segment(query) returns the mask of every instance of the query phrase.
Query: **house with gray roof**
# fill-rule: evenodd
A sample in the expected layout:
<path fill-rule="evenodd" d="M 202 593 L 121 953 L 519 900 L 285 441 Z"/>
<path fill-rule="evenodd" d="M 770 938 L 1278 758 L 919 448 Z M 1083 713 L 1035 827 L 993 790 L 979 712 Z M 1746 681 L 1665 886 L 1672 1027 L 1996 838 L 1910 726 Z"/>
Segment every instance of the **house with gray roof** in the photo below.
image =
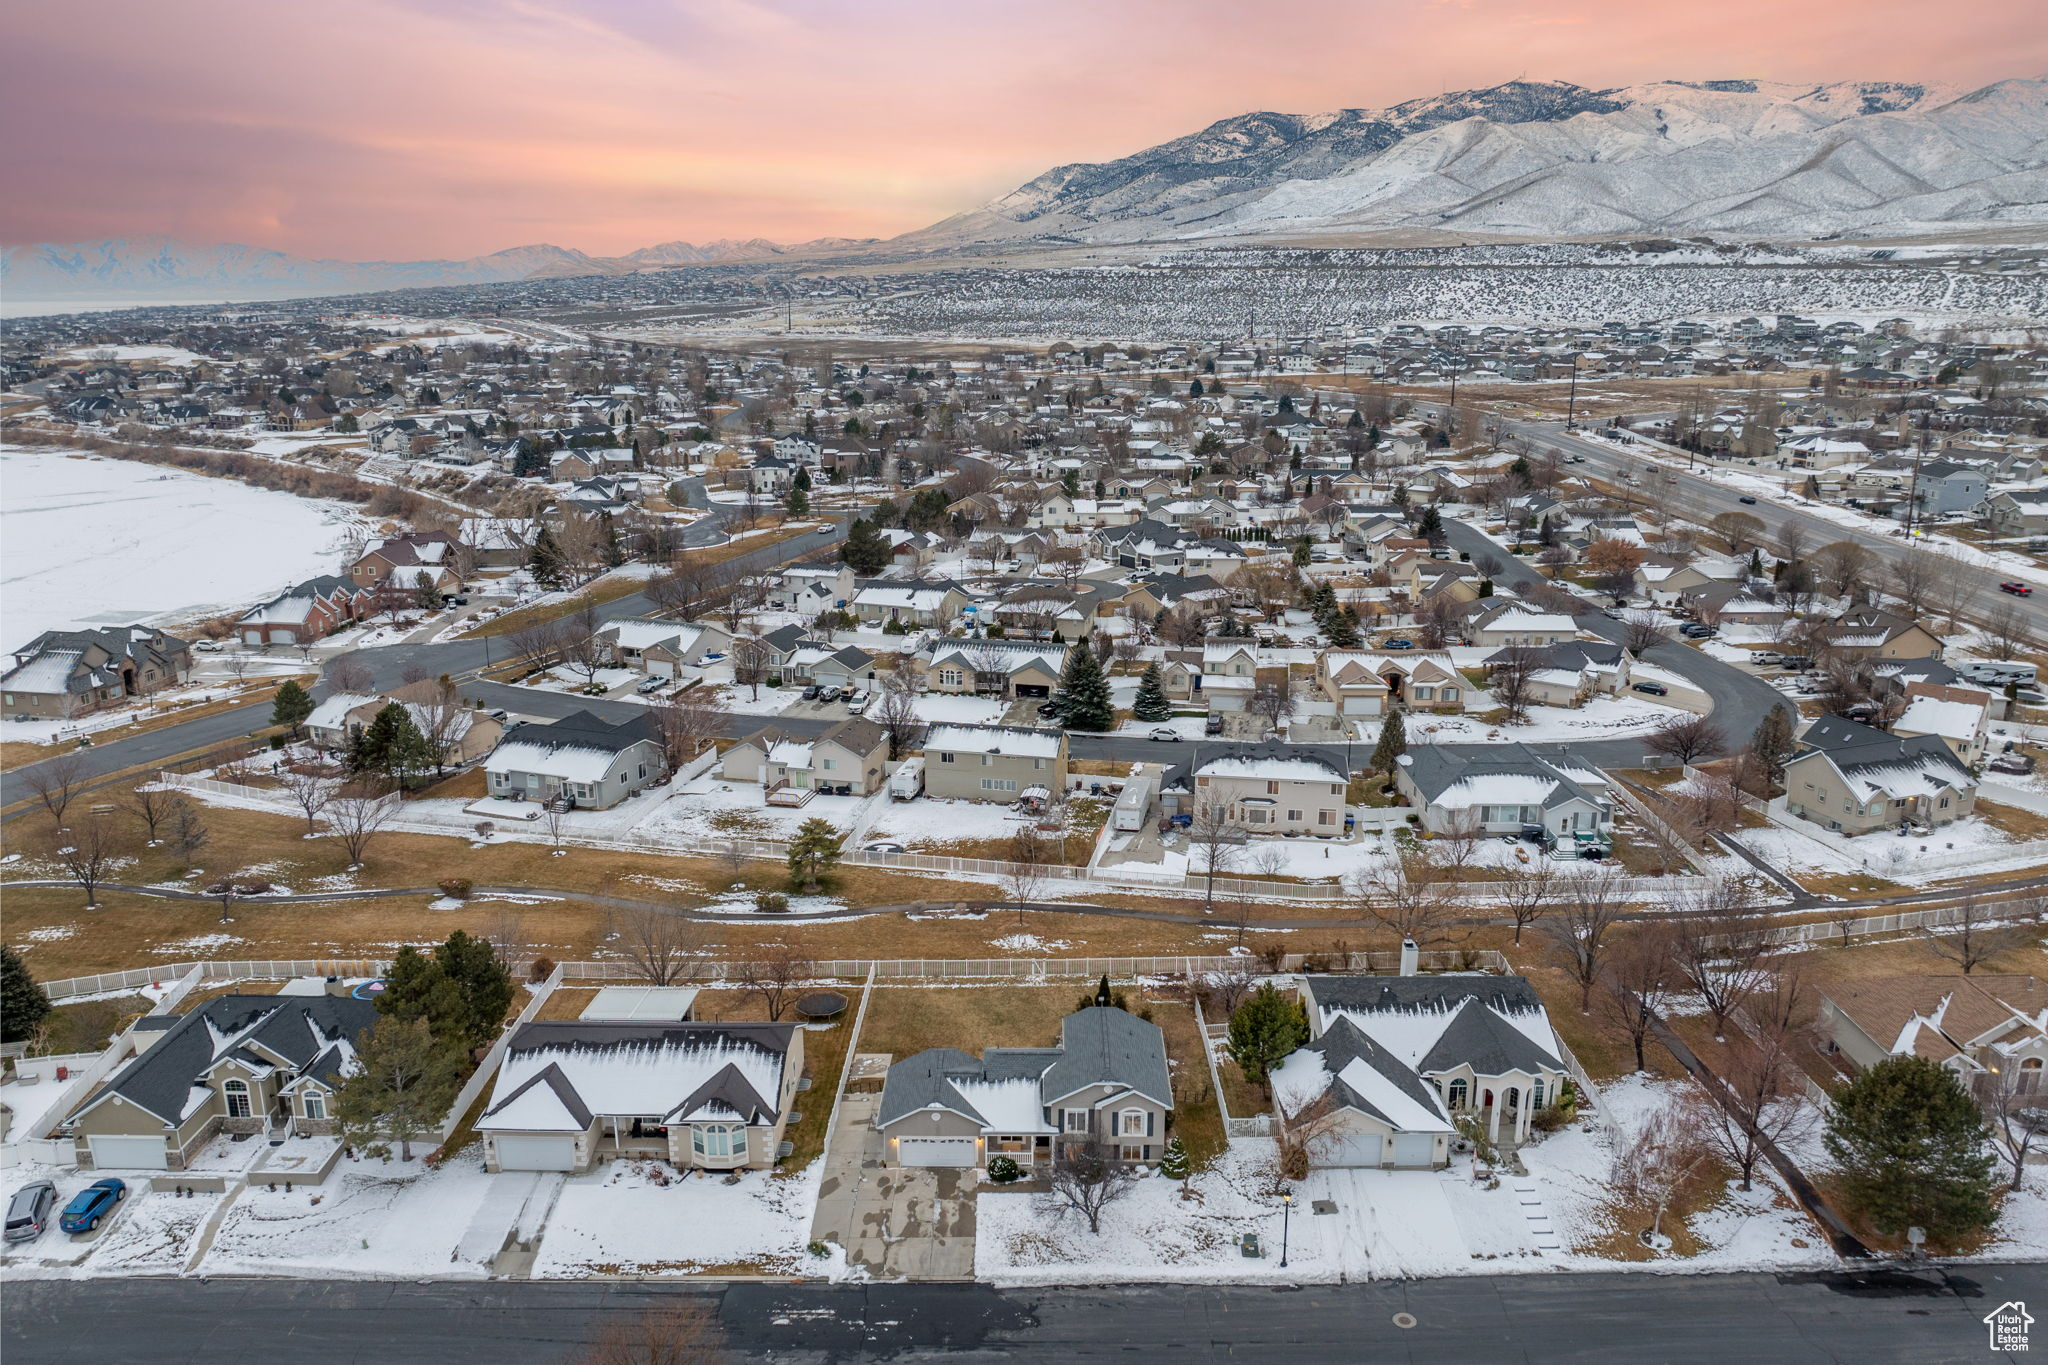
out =
<path fill-rule="evenodd" d="M 770 1168 L 779 1157 L 804 1066 L 803 1029 L 792 1023 L 627 1022 L 581 1020 L 528 1022 L 512 1034 L 477 1131 L 485 1138 L 485 1165 L 492 1171 L 588 1171 L 601 1160 L 664 1159 L 680 1167 L 722 1171 Z"/>
<path fill-rule="evenodd" d="M 1786 811 L 1851 836 L 1912 823 L 1936 827 L 1962 818 L 1973 812 L 1978 780 L 1938 734 L 1899 737 L 1842 717 L 1825 715 L 1812 722 L 1800 736 L 1798 751 L 1785 765 Z"/>
<path fill-rule="evenodd" d="M 138 625 L 89 630 L 46 631 L 12 652 L 12 664 L 0 677 L 0 714 L 50 720 L 69 719 L 134 697 L 145 696 L 177 681 L 192 665 L 189 643 L 152 627 Z"/>
<path fill-rule="evenodd" d="M 1411 944 L 1401 976 L 1309 975 L 1301 987 L 1312 1038 L 1272 1073 L 1275 1101 L 1288 1123 L 1314 1122 L 1322 1132 L 1310 1142 L 1310 1161 L 1324 1166 L 1424 1168 L 1445 1166 L 1460 1120 L 1477 1120 L 1492 1142 L 1511 1145 L 1528 1140 L 1536 1111 L 1557 1101 L 1568 1074 L 1557 1039 L 1540 998 L 1525 977 L 1414 975 Z"/>
<path fill-rule="evenodd" d="M 1542 755 L 1525 745 L 1490 745 L 1467 752 L 1441 745 L 1417 745 L 1399 758 L 1393 775 L 1397 789 L 1413 806 L 1424 829 L 1436 835 L 1464 833 L 1519 834 L 1524 825 L 1541 825 L 1566 844 L 1578 833 L 1611 838 L 1615 804 L 1599 771 L 1562 755 Z"/>
<path fill-rule="evenodd" d="M 526 722 L 511 727 L 485 761 L 489 791 L 494 797 L 550 803 L 562 802 L 565 808 L 609 809 L 660 779 L 667 770 L 666 754 L 649 717 L 639 715 L 615 724 L 589 711 L 578 711 L 550 723 Z"/>
<path fill-rule="evenodd" d="M 67 1118 L 80 1165 L 103 1169 L 184 1169 L 219 1132 L 250 1134 L 287 1129 L 303 1136 L 331 1132 L 333 1092 L 355 1065 L 355 1042 L 377 1019 L 374 1003 L 335 993 L 312 995 L 224 995 L 181 1015 L 164 1016 L 164 1027 L 137 1027 L 134 1036 L 139 1053 Z"/>
<path fill-rule="evenodd" d="M 1066 1016 L 1058 1045 L 1047 1048 L 990 1048 L 980 1058 L 953 1048 L 928 1049 L 894 1064 L 888 1071 L 875 1123 L 884 1140 L 885 1161 L 898 1166 L 976 1167 L 1001 1154 L 1024 1166 L 1053 1160 L 1057 1143 L 1099 1141 L 1113 1145 L 1124 1161 L 1154 1163 L 1164 1151 L 1174 1105 L 1162 1031 L 1154 1024 L 1113 1006 L 1095 1005 Z"/>

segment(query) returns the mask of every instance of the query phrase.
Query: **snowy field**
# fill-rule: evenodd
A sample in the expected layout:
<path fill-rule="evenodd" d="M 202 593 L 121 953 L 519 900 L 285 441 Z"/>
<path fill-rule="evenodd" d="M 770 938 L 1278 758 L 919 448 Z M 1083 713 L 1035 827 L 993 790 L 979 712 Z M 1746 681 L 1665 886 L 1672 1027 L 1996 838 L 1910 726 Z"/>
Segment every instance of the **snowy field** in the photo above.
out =
<path fill-rule="evenodd" d="M 1904 837 L 1884 830 L 1852 838 L 1789 815 L 1765 828 L 1740 830 L 1736 836 L 1742 844 L 1777 867 L 1793 873 L 1867 873 L 1897 882 L 1917 885 L 2002 871 L 2018 871 L 2038 866 L 2043 861 L 2040 843 L 2018 840 L 1998 829 L 1981 816 L 1975 815 L 1920 835 Z"/>
<path fill-rule="evenodd" d="M 746 1170 L 729 1186 L 722 1176 L 699 1173 L 686 1179 L 657 1163 L 617 1162 L 590 1175 L 569 1179 L 550 1213 L 535 1269 L 536 1278 L 578 1278 L 593 1274 L 678 1275 L 716 1267 L 754 1267 L 765 1273 L 801 1273 L 809 1259 L 805 1250 L 818 1189 L 820 1162 L 786 1175 Z"/>
<path fill-rule="evenodd" d="M 257 597 L 337 568 L 342 530 L 357 515 L 341 505 L 132 462 L 0 445 L 0 631 L 11 644 L 28 640 L 44 630 L 191 617 L 248 605 Z"/>
<path fill-rule="evenodd" d="M 1517 724 L 1489 724 L 1471 716 L 1413 714 L 1407 721 L 1411 742 L 1450 743 L 1499 742 L 1562 742 L 1644 734 L 1670 723 L 1679 713 L 1633 694 L 1625 697 L 1594 697 L 1578 708 L 1530 706 L 1527 721 Z M 1650 678 L 1654 671 L 1639 665 L 1635 676 Z"/>

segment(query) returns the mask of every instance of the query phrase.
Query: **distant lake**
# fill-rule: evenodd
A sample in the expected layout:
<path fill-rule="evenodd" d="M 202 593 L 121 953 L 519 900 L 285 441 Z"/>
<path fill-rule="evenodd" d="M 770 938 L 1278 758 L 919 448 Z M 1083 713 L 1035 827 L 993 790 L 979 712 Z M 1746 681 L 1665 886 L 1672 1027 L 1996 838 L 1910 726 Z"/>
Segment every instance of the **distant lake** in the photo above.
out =
<path fill-rule="evenodd" d="M 0 647 L 13 649 L 44 630 L 145 622 L 173 623 L 252 605 L 257 599 L 310 577 L 339 571 L 344 531 L 360 514 L 343 505 L 145 464 L 50 449 L 0 445 Z"/>

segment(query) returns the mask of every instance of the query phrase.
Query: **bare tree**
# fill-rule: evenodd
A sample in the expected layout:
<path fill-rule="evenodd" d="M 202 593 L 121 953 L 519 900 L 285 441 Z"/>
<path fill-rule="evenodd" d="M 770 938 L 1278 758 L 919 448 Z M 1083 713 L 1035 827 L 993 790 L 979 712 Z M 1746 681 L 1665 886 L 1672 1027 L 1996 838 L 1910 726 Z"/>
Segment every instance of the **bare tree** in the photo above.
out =
<path fill-rule="evenodd" d="M 1731 1041 L 1717 1072 L 1720 1085 L 1711 1096 L 1699 1093 L 1689 1108 L 1690 1120 L 1718 1153 L 1739 1170 L 1743 1190 L 1751 1189 L 1755 1167 L 1771 1148 L 1798 1141 L 1817 1125 L 1820 1111 L 1809 1101 L 1795 1050 L 1810 1040 L 1814 1016 L 1812 997 L 1796 973 L 1781 979 L 1775 991 L 1762 993 L 1747 1030 Z"/>
<path fill-rule="evenodd" d="M 726 713 L 684 692 L 676 696 L 655 701 L 646 708 L 650 727 L 670 772 L 678 770 L 693 759 L 722 732 L 730 718 Z"/>
<path fill-rule="evenodd" d="M 1534 678 L 1543 666 L 1543 652 L 1533 647 L 1517 645 L 1501 649 L 1488 660 L 1487 687 L 1496 704 L 1503 708 L 1509 721 L 1518 722 L 1526 719 L 1529 706 L 1533 702 Z"/>
<path fill-rule="evenodd" d="M 352 868 L 361 867 L 371 843 L 394 815 L 398 803 L 393 796 L 374 785 L 359 780 L 347 784 L 328 801 L 324 814 L 332 834 L 342 842 Z"/>
<path fill-rule="evenodd" d="M 1944 926 L 1924 928 L 1925 942 L 1938 955 L 1958 965 L 1965 975 L 2020 942 L 2024 935 L 2018 927 L 2005 923 L 1973 894 L 1966 894 L 1955 908 L 1953 917 Z"/>
<path fill-rule="evenodd" d="M 1767 963 L 1773 943 L 1771 925 L 1758 911 L 1758 893 L 1753 881 L 1732 876 L 1721 878 L 1684 897 L 1673 922 L 1672 954 L 1674 966 L 1711 1016 L 1717 1040 L 1726 1038 L 1731 1017 L 1772 978 Z"/>
<path fill-rule="evenodd" d="M 306 818 L 308 838 L 318 834 L 317 818 L 327 807 L 344 785 L 341 779 L 309 769 L 287 768 L 279 776 L 280 785 Z"/>
<path fill-rule="evenodd" d="M 1228 803 L 1213 802 L 1198 808 L 1193 814 L 1188 835 L 1198 874 L 1204 877 L 1204 914 L 1214 914 L 1217 879 L 1237 865 L 1243 857 L 1248 839 L 1248 829 L 1237 817 Z"/>
<path fill-rule="evenodd" d="M 1567 974 L 1579 986 L 1581 1012 L 1590 1012 L 1592 992 L 1600 977 L 1611 933 L 1626 915 L 1619 898 L 1619 874 L 1611 866 L 1577 871 L 1560 878 L 1558 905 L 1538 926 L 1549 940 Z"/>
<path fill-rule="evenodd" d="M 1524 931 L 1539 921 L 1557 899 L 1561 875 L 1556 863 L 1547 858 L 1539 857 L 1501 884 L 1497 895 L 1514 924 L 1513 944 L 1520 947 Z"/>
<path fill-rule="evenodd" d="M 1671 1204 L 1681 1201 L 1698 1186 L 1713 1153 L 1699 1129 L 1681 1105 L 1675 1104 L 1651 1111 L 1613 1147 L 1609 1171 L 1609 1188 L 1623 1199 L 1653 1208 L 1653 1222 L 1643 1235 L 1646 1242 L 1654 1245 L 1662 1241 L 1661 1223 Z"/>
<path fill-rule="evenodd" d="M 1399 942 L 1413 942 L 1424 951 L 1457 942 L 1458 883 L 1443 876 L 1436 853 L 1427 846 L 1380 863 L 1346 880 L 1347 896 L 1364 917 L 1390 931 Z"/>
<path fill-rule="evenodd" d="M 2008 1189 L 2019 1192 L 2028 1155 L 2039 1140 L 2044 1098 L 2041 1069 L 2024 1070 L 2018 1058 L 2002 1057 L 1972 1079 L 1973 1092 L 1990 1128 L 1992 1145 L 2013 1171 Z"/>
<path fill-rule="evenodd" d="M 733 983 L 740 989 L 760 997 L 771 1021 L 779 1021 L 804 988 L 816 975 L 815 964 L 796 949 L 786 945 L 771 945 L 755 957 L 738 965 Z"/>
<path fill-rule="evenodd" d="M 1336 1139 L 1341 1115 L 1332 1097 L 1326 1092 L 1304 1103 L 1290 1115 L 1277 1100 L 1275 1106 L 1279 1119 L 1274 1131 L 1278 1172 L 1282 1179 L 1297 1182 L 1307 1179 L 1312 1168 L 1328 1155 L 1328 1149 Z"/>
<path fill-rule="evenodd" d="M 610 938 L 636 977 L 656 986 L 669 986 L 693 979 L 697 973 L 703 939 L 702 927 L 682 914 L 655 907 L 635 907 L 616 910 L 610 915 Z"/>
<path fill-rule="evenodd" d="M 771 663 L 771 650 L 767 643 L 757 636 L 739 636 L 733 640 L 728 652 L 735 684 L 750 687 L 752 698 L 758 699 L 760 687 L 768 676 Z"/>
<path fill-rule="evenodd" d="M 541 817 L 554 856 L 560 856 L 563 852 L 562 843 L 567 830 L 567 819 L 568 807 L 565 799 L 558 796 L 543 802 Z"/>
<path fill-rule="evenodd" d="M 365 664 L 352 656 L 344 655 L 329 662 L 324 671 L 326 680 L 332 692 L 362 695 L 371 692 L 374 686 L 373 676 Z"/>
<path fill-rule="evenodd" d="M 193 803 L 181 797 L 174 804 L 168 818 L 166 844 L 178 857 L 182 866 L 189 872 L 197 855 L 210 842 L 210 831 Z"/>
<path fill-rule="evenodd" d="M 68 806 L 83 789 L 85 778 L 83 763 L 75 754 L 63 754 L 29 766 L 23 773 L 30 791 L 50 816 L 55 827 L 63 827 Z"/>
<path fill-rule="evenodd" d="M 1673 721 L 1648 734 L 1642 742 L 1646 752 L 1672 757 L 1685 764 L 1720 753 L 1726 746 L 1726 738 L 1720 727 L 1705 716 L 1691 716 Z"/>
<path fill-rule="evenodd" d="M 97 908 L 97 890 L 123 858 L 125 848 L 111 822 L 98 816 L 83 820 L 79 825 L 56 836 L 55 860 L 84 891 L 88 910 Z"/>
<path fill-rule="evenodd" d="M 139 785 L 132 789 L 122 801 L 123 808 L 143 827 L 147 846 L 153 847 L 157 844 L 160 830 L 164 828 L 178 802 L 182 799 L 173 791 L 157 786 L 153 782 Z"/>
<path fill-rule="evenodd" d="M 1085 1218 L 1091 1234 L 1099 1234 L 1102 1217 L 1107 1209 L 1133 1191 L 1139 1177 L 1136 1168 L 1124 1162 L 1116 1145 L 1099 1137 L 1083 1142 L 1056 1142 L 1048 1188 L 1056 1199 Z"/>
<path fill-rule="evenodd" d="M 1654 613 L 1647 611 L 1636 611 L 1628 614 L 1622 621 L 1623 647 L 1639 658 L 1646 650 L 1670 643 L 1672 638 L 1668 632 L 1664 621 Z"/>
<path fill-rule="evenodd" d="M 1014 904 L 1020 929 L 1023 924 L 1028 903 L 1042 893 L 1049 879 L 1049 866 L 1054 860 L 1049 842 L 1035 824 L 1025 824 L 1009 840 L 1009 858 L 1001 864 L 1000 883 L 1005 898 Z"/>
<path fill-rule="evenodd" d="M 880 702 L 871 710 L 872 717 L 886 732 L 889 742 L 889 757 L 891 761 L 900 759 L 919 744 L 924 726 L 917 713 L 919 678 L 916 665 L 907 659 L 882 675 Z"/>
<path fill-rule="evenodd" d="M 587 595 L 578 599 L 573 609 L 558 620 L 558 650 L 564 667 L 583 678 L 586 686 L 594 682 L 597 673 L 606 667 L 610 648 L 597 634 L 601 621 L 597 606 Z"/>
<path fill-rule="evenodd" d="M 1993 604 L 1983 619 L 1983 629 L 1987 643 L 1997 656 L 2003 659 L 2015 658 L 2034 649 L 2038 642 L 2038 636 L 2029 617 L 2015 602 L 2008 599 L 2001 599 Z"/>
<path fill-rule="evenodd" d="M 1633 926 L 1628 932 L 1617 936 L 1599 975 L 1606 1011 L 1631 1039 L 1637 1073 L 1647 1070 L 1646 1045 L 1665 1002 L 1665 996 L 1677 975 L 1671 956 L 1671 930 L 1666 923 L 1651 921 Z"/>

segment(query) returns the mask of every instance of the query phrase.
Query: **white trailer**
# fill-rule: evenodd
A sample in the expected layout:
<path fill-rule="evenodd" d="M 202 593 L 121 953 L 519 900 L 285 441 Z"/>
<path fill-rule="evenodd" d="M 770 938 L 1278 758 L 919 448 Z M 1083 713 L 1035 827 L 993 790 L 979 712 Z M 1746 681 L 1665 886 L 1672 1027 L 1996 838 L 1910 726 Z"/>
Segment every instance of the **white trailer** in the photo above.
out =
<path fill-rule="evenodd" d="M 1132 777 L 1126 781 L 1114 804 L 1112 812 L 1113 829 L 1122 832 L 1141 831 L 1146 825 L 1156 784 L 1151 777 Z"/>
<path fill-rule="evenodd" d="M 925 759 L 921 756 L 914 756 L 904 760 L 892 775 L 889 784 L 889 793 L 892 800 L 914 800 L 923 792 Z"/>

